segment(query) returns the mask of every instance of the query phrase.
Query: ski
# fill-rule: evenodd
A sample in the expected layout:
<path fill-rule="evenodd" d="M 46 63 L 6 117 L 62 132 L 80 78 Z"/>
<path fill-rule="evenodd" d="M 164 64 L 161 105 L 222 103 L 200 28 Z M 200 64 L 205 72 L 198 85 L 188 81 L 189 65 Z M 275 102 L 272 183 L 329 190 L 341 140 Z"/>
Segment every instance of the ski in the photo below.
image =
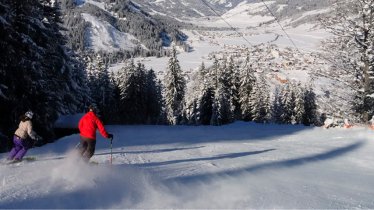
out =
<path fill-rule="evenodd" d="M 28 162 L 35 161 L 38 159 L 34 156 L 27 156 L 29 157 L 24 157 L 22 161 L 27 161 Z"/>
<path fill-rule="evenodd" d="M 89 164 L 92 165 L 99 165 L 99 162 L 95 161 L 89 161 Z"/>
<path fill-rule="evenodd" d="M 25 157 L 21 160 L 7 160 L 2 162 L 3 165 L 21 165 L 21 163 L 30 162 L 36 161 L 37 160 L 36 157 L 32 156 L 27 156 L 29 157 Z"/>

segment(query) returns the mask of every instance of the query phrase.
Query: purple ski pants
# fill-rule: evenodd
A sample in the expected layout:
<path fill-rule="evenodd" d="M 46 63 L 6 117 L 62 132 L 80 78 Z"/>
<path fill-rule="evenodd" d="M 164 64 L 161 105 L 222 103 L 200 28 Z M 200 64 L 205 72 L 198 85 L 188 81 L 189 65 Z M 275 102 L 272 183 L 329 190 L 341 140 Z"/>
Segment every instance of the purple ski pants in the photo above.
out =
<path fill-rule="evenodd" d="M 22 159 L 28 150 L 28 149 L 32 147 L 32 144 L 30 140 L 28 139 L 22 139 L 17 136 L 14 136 L 13 141 L 14 145 L 12 149 L 9 154 L 8 159 L 13 160 L 13 159 L 22 160 Z"/>

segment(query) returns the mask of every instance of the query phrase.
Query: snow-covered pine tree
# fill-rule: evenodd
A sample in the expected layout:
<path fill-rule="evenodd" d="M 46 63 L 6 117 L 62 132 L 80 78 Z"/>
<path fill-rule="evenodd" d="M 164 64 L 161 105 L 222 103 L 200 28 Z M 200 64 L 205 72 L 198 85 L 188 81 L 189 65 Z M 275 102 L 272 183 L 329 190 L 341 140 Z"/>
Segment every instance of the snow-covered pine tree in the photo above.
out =
<path fill-rule="evenodd" d="M 230 89 L 231 100 L 232 110 L 233 108 L 234 119 L 236 119 L 240 120 L 241 118 L 240 95 L 239 97 L 240 79 L 239 71 L 234 61 L 234 60 L 233 56 L 230 56 L 228 61 L 227 64 L 227 71 L 229 78 L 229 85 L 228 85 Z"/>
<path fill-rule="evenodd" d="M 213 75 L 213 77 L 211 77 L 212 81 L 212 87 L 214 92 L 214 96 L 212 106 L 212 115 L 210 120 L 210 124 L 213 125 L 221 125 L 221 119 L 219 107 L 220 107 L 219 88 L 219 77 L 220 73 L 219 72 L 220 68 L 218 59 L 214 56 L 213 66 L 212 67 L 210 71 L 210 75 Z"/>
<path fill-rule="evenodd" d="M 193 84 L 194 82 L 193 92 L 193 96 L 195 99 L 196 109 L 193 117 L 195 125 L 200 125 L 201 123 L 201 113 L 202 115 L 200 108 L 202 104 L 202 97 L 206 87 L 207 86 L 205 80 L 206 82 L 205 76 L 206 78 L 207 72 L 204 62 L 202 62 L 196 74 L 194 75 L 196 75 L 192 80 Z"/>
<path fill-rule="evenodd" d="M 199 99 L 195 98 L 191 98 L 193 99 L 189 101 L 187 101 L 182 114 L 182 121 L 179 123 L 184 124 L 188 124 L 190 125 L 199 124 L 198 119 L 198 113 L 199 115 L 197 100 Z"/>
<path fill-rule="evenodd" d="M 208 86 L 203 90 L 202 95 L 199 104 L 199 113 L 200 111 L 199 120 L 202 125 L 209 125 L 212 118 L 213 112 L 214 94 L 215 96 L 214 89 L 211 87 Z"/>
<path fill-rule="evenodd" d="M 270 93 L 269 86 L 266 82 L 264 73 L 263 75 L 262 73 L 256 81 L 253 87 L 250 102 L 252 107 L 251 112 L 252 120 L 256 122 L 262 123 L 270 121 L 271 117 Z"/>
<path fill-rule="evenodd" d="M 212 117 L 213 106 L 214 92 L 211 81 L 210 80 L 209 75 L 204 63 L 202 63 L 199 69 L 198 74 L 199 85 L 200 85 L 199 89 L 197 105 L 198 110 L 197 119 L 197 124 L 209 125 Z"/>
<path fill-rule="evenodd" d="M 280 101 L 283 113 L 280 115 L 280 122 L 283 123 L 288 124 L 292 123 L 293 120 L 295 116 L 294 114 L 295 100 L 293 89 L 292 87 L 294 87 L 289 83 L 287 83 L 283 85 L 280 92 Z"/>
<path fill-rule="evenodd" d="M 251 105 L 252 105 L 251 101 L 251 97 L 252 91 L 256 81 L 255 71 L 251 64 L 250 63 L 250 59 L 249 55 L 247 55 L 245 63 L 243 69 L 241 70 L 240 85 L 239 91 L 240 103 L 242 115 L 242 119 L 246 121 L 251 121 L 252 119 L 251 111 L 252 109 Z"/>
<path fill-rule="evenodd" d="M 201 94 L 204 88 L 204 80 L 206 72 L 205 66 L 203 62 L 198 70 L 199 71 L 193 72 L 190 76 L 189 83 L 187 87 L 185 98 L 185 105 L 183 113 L 184 122 L 182 123 L 191 124 L 199 124 L 201 123 L 199 118 L 200 118 L 199 106 L 201 98 Z"/>
<path fill-rule="evenodd" d="M 148 118 L 148 109 L 147 102 L 148 102 L 147 98 L 149 95 L 147 91 L 149 90 L 147 82 L 148 82 L 147 74 L 147 70 L 145 68 L 144 64 L 143 64 L 139 62 L 137 64 L 135 79 L 136 79 L 135 85 L 136 83 L 135 93 L 133 94 L 137 95 L 135 102 L 137 102 L 133 104 L 137 109 L 135 120 L 136 119 L 135 123 L 145 123 Z"/>
<path fill-rule="evenodd" d="M 222 65 L 219 63 L 217 58 L 214 56 L 214 63 L 211 71 L 212 71 L 215 76 L 214 79 L 214 99 L 212 109 L 212 116 L 210 122 L 211 125 L 220 125 L 228 123 L 233 120 L 233 114 L 231 104 L 230 92 L 229 83 L 229 77 L 227 72 L 226 59 L 223 59 Z"/>
<path fill-rule="evenodd" d="M 132 58 L 128 63 L 117 72 L 116 79 L 116 83 L 118 87 L 120 95 L 119 101 L 119 109 L 120 123 L 129 123 L 130 119 L 130 117 L 128 113 L 127 107 L 131 101 L 129 103 L 128 101 L 130 97 L 129 94 L 129 87 L 133 85 L 130 82 L 134 79 L 129 79 L 135 74 L 136 68 L 136 67 Z"/>
<path fill-rule="evenodd" d="M 102 115 L 104 119 L 110 119 L 109 114 L 110 110 L 112 110 L 111 105 L 114 100 L 113 96 L 114 88 L 113 84 L 111 84 L 108 70 L 108 66 L 104 63 L 103 59 L 99 54 L 94 58 L 87 58 L 88 62 L 87 65 L 88 85 L 90 89 L 91 93 L 90 95 L 93 100 L 93 102 L 97 104 Z"/>
<path fill-rule="evenodd" d="M 346 96 L 352 89 L 355 93 L 354 97 L 346 99 L 352 101 L 353 106 L 352 108 L 359 118 L 365 122 L 369 121 L 369 116 L 374 115 L 374 86 L 373 82 L 374 70 L 374 30 L 374 0 L 344 0 L 337 1 L 334 5 L 335 11 L 330 13 L 331 17 L 322 21 L 328 31 L 335 35 L 333 38 L 328 40 L 323 46 L 327 53 L 326 57 L 332 62 L 332 67 L 330 73 L 332 77 L 345 82 L 347 87 Z"/>
<path fill-rule="evenodd" d="M 275 89 L 274 95 L 274 99 L 272 107 L 272 113 L 273 113 L 272 117 L 272 121 L 276 122 L 277 123 L 282 123 L 281 117 L 283 113 L 283 109 L 284 109 L 282 101 L 281 92 L 282 87 L 277 86 Z"/>
<path fill-rule="evenodd" d="M 261 111 L 262 111 L 261 109 L 263 105 L 262 99 L 263 99 L 261 93 L 262 95 L 262 92 L 260 88 L 259 81 L 258 83 L 257 79 L 253 86 L 249 97 L 249 102 L 248 107 L 250 107 L 249 112 L 252 121 L 258 122 L 262 122 L 262 116 L 263 118 Z"/>
<path fill-rule="evenodd" d="M 139 63 L 135 66 L 133 59 L 127 66 L 121 69 L 120 78 L 117 79 L 121 97 L 120 101 L 120 113 L 123 123 L 129 123 L 133 124 L 146 123 L 148 116 L 148 109 L 147 100 L 148 92 L 147 94 L 148 87 L 150 87 L 147 83 L 147 73 L 143 64 Z"/>
<path fill-rule="evenodd" d="M 121 122 L 120 109 L 120 99 L 121 99 L 118 77 L 119 79 L 118 72 L 116 74 L 112 71 L 111 73 L 110 71 L 110 83 L 112 91 L 112 98 L 109 102 L 108 100 L 108 108 L 110 108 L 110 110 L 106 110 L 106 115 L 107 122 L 114 124 L 118 124 Z"/>
<path fill-rule="evenodd" d="M 234 119 L 234 115 L 233 111 L 234 111 L 232 104 L 232 75 L 229 74 L 232 73 L 230 69 L 228 69 L 227 63 L 227 59 L 223 57 L 222 63 L 219 67 L 218 76 L 218 88 L 219 106 L 219 110 L 221 118 L 221 124 L 226 124 L 232 122 Z"/>
<path fill-rule="evenodd" d="M 147 117 L 145 122 L 148 124 L 157 124 L 164 123 L 162 120 L 161 114 L 163 104 L 162 91 L 161 83 L 157 78 L 155 73 L 152 69 L 146 72 L 146 97 L 145 95 L 146 101 L 146 117 Z"/>
<path fill-rule="evenodd" d="M 302 122 L 305 125 L 312 125 L 317 123 L 317 112 L 316 95 L 311 85 L 308 86 L 310 87 L 305 88 L 304 99 L 304 110 L 305 110 Z"/>
<path fill-rule="evenodd" d="M 75 100 L 74 98 L 64 100 L 65 102 L 65 107 L 67 107 L 67 110 L 61 113 L 74 113 L 81 112 L 87 109 L 87 105 L 91 99 L 89 98 L 90 92 L 88 85 L 88 80 L 87 73 L 85 69 L 85 64 L 81 61 L 85 60 L 79 55 L 75 53 L 71 50 L 66 51 L 70 59 L 71 77 L 72 79 L 70 83 L 70 89 L 71 93 L 75 96 Z"/>
<path fill-rule="evenodd" d="M 301 83 L 296 83 L 298 84 L 293 84 L 293 90 L 294 94 L 295 102 L 294 101 L 295 106 L 293 110 L 294 114 L 293 113 L 294 119 L 294 123 L 299 124 L 300 124 L 303 122 L 303 118 L 305 115 L 305 106 L 304 108 L 305 102 L 305 91 L 303 87 L 302 88 Z"/>
<path fill-rule="evenodd" d="M 264 120 L 264 122 L 271 122 L 271 121 L 273 118 L 273 110 L 272 103 L 271 99 L 272 99 L 269 85 L 265 84 L 267 85 L 263 87 L 264 95 L 264 111 L 266 114 Z"/>
<path fill-rule="evenodd" d="M 171 56 L 168 62 L 168 65 L 166 70 L 166 74 L 164 78 L 165 96 L 165 101 L 167 117 L 169 124 L 175 125 L 178 124 L 182 116 L 183 108 L 185 100 L 184 101 L 186 86 L 186 82 L 183 76 L 181 68 L 178 61 L 177 56 L 176 49 L 173 47 Z"/>

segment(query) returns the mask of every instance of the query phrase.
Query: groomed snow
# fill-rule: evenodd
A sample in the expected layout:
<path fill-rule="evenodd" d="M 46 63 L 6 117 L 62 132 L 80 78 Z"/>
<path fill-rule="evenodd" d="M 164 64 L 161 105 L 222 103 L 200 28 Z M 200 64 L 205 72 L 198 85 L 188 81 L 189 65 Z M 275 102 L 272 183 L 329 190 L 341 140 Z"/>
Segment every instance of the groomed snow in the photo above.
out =
<path fill-rule="evenodd" d="M 219 127 L 207 126 L 106 126 L 115 137 L 113 144 L 113 165 L 109 165 L 110 153 L 109 141 L 100 137 L 97 141 L 97 149 L 93 160 L 99 162 L 99 165 L 87 165 L 79 161 L 71 151 L 78 142 L 78 135 L 67 136 L 54 143 L 30 150 L 26 156 L 36 156 L 38 161 L 22 163 L 18 165 L 0 165 L 0 208 L 128 208 L 223 208 L 227 209 L 260 208 L 334 209 L 374 208 L 374 150 L 373 131 L 363 127 L 325 129 L 316 127 L 277 125 L 265 125 L 241 122 Z M 4 159 L 7 154 L 0 154 Z"/>

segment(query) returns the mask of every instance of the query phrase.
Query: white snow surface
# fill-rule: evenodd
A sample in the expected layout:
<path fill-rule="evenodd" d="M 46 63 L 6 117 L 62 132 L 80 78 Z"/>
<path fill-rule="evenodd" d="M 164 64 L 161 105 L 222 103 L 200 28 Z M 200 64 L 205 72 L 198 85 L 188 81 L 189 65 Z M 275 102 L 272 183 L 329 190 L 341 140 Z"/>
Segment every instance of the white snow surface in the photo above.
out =
<path fill-rule="evenodd" d="M 106 11 L 105 4 L 105 2 L 99 2 L 92 0 L 85 0 L 85 2 L 96 6 L 100 8 L 105 11 Z"/>
<path fill-rule="evenodd" d="M 312 209 L 352 209 L 357 208 L 374 209 L 374 148 L 373 131 L 367 128 L 356 126 L 350 129 L 339 128 L 325 129 L 318 127 L 311 127 L 237 122 L 232 124 L 218 127 L 206 126 L 107 126 L 107 130 L 115 136 L 111 153 L 109 141 L 101 137 L 97 138 L 97 149 L 92 160 L 100 163 L 96 165 L 88 165 L 80 161 L 72 150 L 79 140 L 78 134 L 65 137 L 44 146 L 31 149 L 26 156 L 37 157 L 36 161 L 24 162 L 14 165 L 0 165 L 0 209 L 17 208 L 100 208 L 104 209 L 119 208 L 131 209 L 135 208 L 170 209 L 178 208 L 199 209 L 213 208 L 238 209 L 251 208 L 260 209 Z M 112 153 L 113 164 L 108 163 Z M 1 158 L 5 158 L 7 154 L 1 154 Z"/>

